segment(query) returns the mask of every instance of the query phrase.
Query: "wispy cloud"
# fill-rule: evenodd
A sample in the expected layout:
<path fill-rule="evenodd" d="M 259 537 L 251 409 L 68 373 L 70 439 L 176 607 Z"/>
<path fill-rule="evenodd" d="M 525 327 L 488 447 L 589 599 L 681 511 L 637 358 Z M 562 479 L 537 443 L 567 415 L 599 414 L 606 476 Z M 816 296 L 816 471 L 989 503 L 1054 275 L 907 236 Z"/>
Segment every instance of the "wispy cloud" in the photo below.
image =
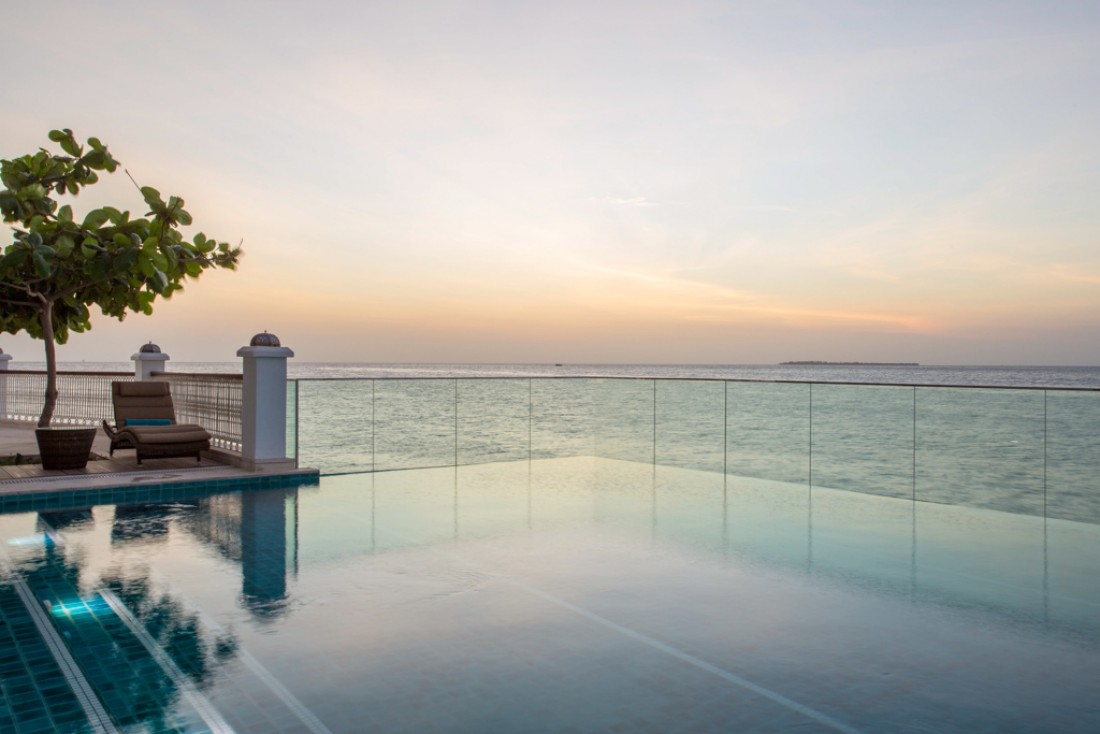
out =
<path fill-rule="evenodd" d="M 638 207 L 642 208 L 659 206 L 658 203 L 650 201 L 645 197 L 637 196 L 639 197 L 589 197 L 589 201 L 596 203 L 613 205 L 617 206 Z"/>
<path fill-rule="evenodd" d="M 746 207 L 742 207 L 740 211 L 762 213 L 789 213 L 797 211 L 794 207 L 785 205 L 775 204 L 762 204 Z"/>
<path fill-rule="evenodd" d="M 868 327 L 915 332 L 927 332 L 938 328 L 931 318 L 919 314 L 895 313 L 885 309 L 866 309 L 806 306 L 780 296 L 734 288 L 716 283 L 703 282 L 664 273 L 653 273 L 607 266 L 580 259 L 570 259 L 570 264 L 582 271 L 601 278 L 598 301 L 609 306 L 622 305 L 636 310 L 655 311 L 670 319 L 714 323 L 760 321 L 803 327 L 836 327 L 843 328 Z"/>

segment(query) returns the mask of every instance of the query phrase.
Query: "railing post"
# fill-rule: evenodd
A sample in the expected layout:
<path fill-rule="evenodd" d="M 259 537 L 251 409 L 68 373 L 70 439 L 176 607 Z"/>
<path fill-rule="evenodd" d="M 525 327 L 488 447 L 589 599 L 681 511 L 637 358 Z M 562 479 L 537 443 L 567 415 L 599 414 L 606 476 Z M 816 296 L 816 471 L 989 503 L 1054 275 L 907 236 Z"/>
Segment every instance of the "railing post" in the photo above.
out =
<path fill-rule="evenodd" d="M 160 347 L 150 342 L 140 347 L 139 351 L 131 356 L 135 366 L 134 372 L 136 381 L 149 381 L 153 379 L 152 372 L 157 371 L 165 372 L 166 362 L 170 359 L 169 355 L 161 353 Z"/>
<path fill-rule="evenodd" d="M 243 360 L 243 376 L 241 417 L 242 439 L 242 463 L 247 469 L 259 469 L 269 465 L 293 465 L 294 460 L 286 457 L 287 359 L 294 356 L 293 350 L 282 346 L 275 335 L 264 332 L 253 337 L 249 346 L 240 348 L 237 353 Z"/>

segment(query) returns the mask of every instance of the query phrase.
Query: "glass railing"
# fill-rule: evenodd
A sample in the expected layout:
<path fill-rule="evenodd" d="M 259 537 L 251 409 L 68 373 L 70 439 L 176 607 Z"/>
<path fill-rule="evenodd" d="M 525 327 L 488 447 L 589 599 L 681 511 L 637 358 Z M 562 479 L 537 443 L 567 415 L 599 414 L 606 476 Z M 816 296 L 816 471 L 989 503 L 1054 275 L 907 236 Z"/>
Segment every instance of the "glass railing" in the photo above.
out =
<path fill-rule="evenodd" d="M 727 482 L 763 482 L 792 491 L 841 490 L 898 499 L 967 506 L 1024 514 L 1100 523 L 1100 390 L 976 388 L 664 379 L 563 378 L 298 380 L 297 448 L 300 462 L 331 474 L 585 456 L 717 473 Z"/>

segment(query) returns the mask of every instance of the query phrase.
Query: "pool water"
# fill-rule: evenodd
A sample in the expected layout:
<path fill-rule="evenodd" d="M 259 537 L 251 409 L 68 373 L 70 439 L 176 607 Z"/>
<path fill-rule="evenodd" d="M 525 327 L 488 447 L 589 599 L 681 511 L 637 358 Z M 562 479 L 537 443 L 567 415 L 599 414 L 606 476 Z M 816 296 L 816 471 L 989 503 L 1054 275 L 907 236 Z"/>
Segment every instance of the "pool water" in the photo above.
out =
<path fill-rule="evenodd" d="M 139 732 L 1096 732 L 1100 722 L 1100 525 L 951 506 L 608 459 L 565 458 L 327 477 L 318 486 L 172 497 L 154 504 L 59 508 L 0 516 L 4 576 L 0 588 L 0 732 Z"/>

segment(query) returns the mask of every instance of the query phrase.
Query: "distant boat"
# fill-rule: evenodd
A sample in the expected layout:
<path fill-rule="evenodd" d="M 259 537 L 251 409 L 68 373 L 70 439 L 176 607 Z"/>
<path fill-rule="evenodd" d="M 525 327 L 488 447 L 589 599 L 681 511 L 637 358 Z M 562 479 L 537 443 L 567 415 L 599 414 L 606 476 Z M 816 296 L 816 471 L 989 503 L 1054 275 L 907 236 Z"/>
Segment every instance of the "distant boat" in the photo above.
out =
<path fill-rule="evenodd" d="M 555 366 L 557 367 L 561 367 L 564 365 L 561 363 L 555 363 Z"/>

